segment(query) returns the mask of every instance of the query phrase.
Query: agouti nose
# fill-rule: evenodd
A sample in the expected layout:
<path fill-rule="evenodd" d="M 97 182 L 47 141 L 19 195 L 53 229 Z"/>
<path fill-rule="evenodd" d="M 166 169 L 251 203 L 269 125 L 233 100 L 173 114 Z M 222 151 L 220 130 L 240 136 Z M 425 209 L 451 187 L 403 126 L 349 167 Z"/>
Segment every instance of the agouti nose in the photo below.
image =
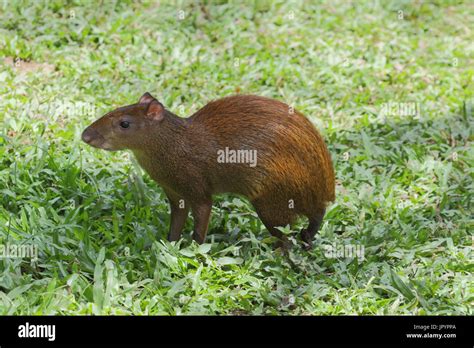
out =
<path fill-rule="evenodd" d="M 93 129 L 89 127 L 84 130 L 82 134 L 82 139 L 85 143 L 89 143 L 94 139 L 96 139 L 99 135 L 99 133 Z"/>

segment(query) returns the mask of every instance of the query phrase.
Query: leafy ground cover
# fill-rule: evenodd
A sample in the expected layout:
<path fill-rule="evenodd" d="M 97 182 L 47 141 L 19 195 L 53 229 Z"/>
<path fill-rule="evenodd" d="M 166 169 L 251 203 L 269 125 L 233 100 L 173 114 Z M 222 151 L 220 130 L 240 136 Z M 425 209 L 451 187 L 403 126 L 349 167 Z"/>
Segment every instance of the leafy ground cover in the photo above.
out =
<path fill-rule="evenodd" d="M 37 258 L 1 257 L 0 262 L 0 314 L 15 314 L 463 314 L 473 314 L 472 205 L 474 152 L 472 145 L 473 100 L 474 7 L 471 1 L 327 1 L 311 2 L 270 1 L 219 3 L 106 1 L 96 8 L 92 2 L 62 1 L 35 2 L 9 1 L 0 4 L 0 244 L 6 247 L 31 246 L 37 251 Z M 176 244 L 165 241 L 170 216 L 163 191 L 140 169 L 127 152 L 111 153 L 95 150 L 80 142 L 81 131 L 93 120 L 116 106 L 134 103 L 147 90 L 180 116 L 187 116 L 211 100 L 234 93 L 252 93 L 284 100 L 308 116 L 324 134 L 334 161 L 337 178 L 337 199 L 328 213 L 313 250 L 304 251 L 297 247 L 286 257 L 274 252 L 268 234 L 249 203 L 239 197 L 227 195 L 216 197 L 207 243 L 199 246 L 191 241 L 192 220 L 187 221 L 185 238 Z M 303 226 L 284 229 L 291 237 Z"/>

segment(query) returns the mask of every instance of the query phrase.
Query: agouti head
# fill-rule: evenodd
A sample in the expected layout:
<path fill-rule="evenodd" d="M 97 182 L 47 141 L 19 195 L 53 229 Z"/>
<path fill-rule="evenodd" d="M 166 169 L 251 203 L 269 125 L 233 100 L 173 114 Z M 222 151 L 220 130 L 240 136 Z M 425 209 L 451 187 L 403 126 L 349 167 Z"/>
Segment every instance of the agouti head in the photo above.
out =
<path fill-rule="evenodd" d="M 108 113 L 93 123 L 82 132 L 82 140 L 86 143 L 94 147 L 106 150 L 113 151 L 125 149 L 133 149 L 143 145 L 142 140 L 148 137 L 149 133 L 162 121 L 165 115 L 165 110 L 162 104 L 147 92 L 140 99 L 138 103 L 118 108 Z"/>

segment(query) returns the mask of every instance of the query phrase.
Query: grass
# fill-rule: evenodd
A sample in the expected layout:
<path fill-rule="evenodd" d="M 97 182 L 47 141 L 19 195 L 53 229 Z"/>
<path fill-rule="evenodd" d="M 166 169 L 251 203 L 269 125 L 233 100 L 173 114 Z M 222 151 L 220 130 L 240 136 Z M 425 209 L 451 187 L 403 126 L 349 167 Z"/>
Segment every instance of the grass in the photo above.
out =
<path fill-rule="evenodd" d="M 0 121 L 0 245 L 35 246 L 39 258 L 0 258 L 0 314 L 326 314 L 399 314 L 472 315 L 474 295 L 472 231 L 474 66 L 473 30 L 474 6 L 470 1 L 372 1 L 356 2 L 343 1 L 279 2 L 268 1 L 220 3 L 104 1 L 100 7 L 80 1 L 5 1 L 0 8 Z M 192 218 L 186 223 L 185 238 L 176 244 L 166 242 L 169 209 L 162 189 L 143 173 L 127 152 L 110 153 L 93 149 L 80 142 L 80 133 L 93 119 L 118 106 L 134 103 L 146 90 L 152 93 L 170 109 L 185 117 L 211 100 L 234 93 L 253 93 L 286 101 L 308 116 L 324 134 L 335 163 L 338 193 L 310 252 L 295 248 L 288 258 L 275 253 L 268 234 L 248 202 L 230 194 L 215 199 L 207 244 L 199 246 L 191 242 Z M 364 257 L 327 257 L 327 249 L 348 246 L 364 247 Z M 284 230 L 291 236 L 303 226 Z"/>

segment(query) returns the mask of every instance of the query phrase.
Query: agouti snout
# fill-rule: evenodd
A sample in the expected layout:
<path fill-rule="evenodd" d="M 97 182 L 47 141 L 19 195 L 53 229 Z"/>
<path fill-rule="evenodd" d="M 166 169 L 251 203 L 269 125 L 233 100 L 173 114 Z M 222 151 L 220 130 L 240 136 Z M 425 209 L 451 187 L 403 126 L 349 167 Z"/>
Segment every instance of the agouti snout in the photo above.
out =
<path fill-rule="evenodd" d="M 276 227 L 289 225 L 299 216 L 306 216 L 309 221 L 308 227 L 302 230 L 301 237 L 306 247 L 310 247 L 312 239 L 319 228 L 328 203 L 335 200 L 335 180 L 331 158 L 323 139 L 308 119 L 282 102 L 252 95 L 240 95 L 228 97 L 211 102 L 188 118 L 180 118 L 169 111 L 149 93 L 145 93 L 136 104 L 119 108 L 105 115 L 85 129 L 82 135 L 83 141 L 95 147 L 111 151 L 130 149 L 146 172 L 163 188 L 170 202 L 171 218 L 169 240 L 174 241 L 179 239 L 190 209 L 194 218 L 194 229 L 193 238 L 199 243 L 204 242 L 210 217 L 213 194 L 228 192 L 245 196 L 253 204 L 259 217 L 271 234 L 278 238 L 280 246 L 285 246 L 286 240 Z"/>

